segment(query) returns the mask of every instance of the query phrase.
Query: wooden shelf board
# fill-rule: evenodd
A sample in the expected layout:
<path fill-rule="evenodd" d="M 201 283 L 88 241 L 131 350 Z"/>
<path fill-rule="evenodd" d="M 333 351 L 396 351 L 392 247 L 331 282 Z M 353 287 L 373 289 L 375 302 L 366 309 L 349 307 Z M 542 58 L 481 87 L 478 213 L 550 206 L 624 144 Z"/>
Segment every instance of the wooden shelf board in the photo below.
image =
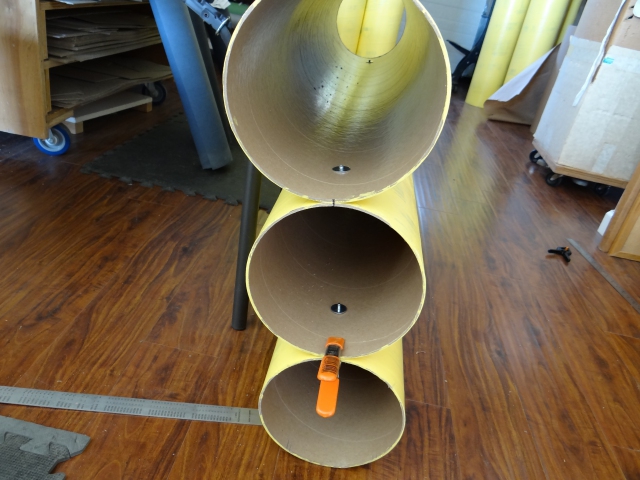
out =
<path fill-rule="evenodd" d="M 66 120 L 71 123 L 77 123 L 89 120 L 146 104 L 153 102 L 151 97 L 128 91 L 126 91 L 105 97 L 89 104 L 79 107 L 74 110 L 74 115 Z"/>
<path fill-rule="evenodd" d="M 71 5 L 52 0 L 40 0 L 40 10 L 53 10 L 68 9 L 87 8 L 100 7 L 123 6 L 135 5 L 148 4 L 148 1 L 124 1 L 104 2 L 106 3 L 98 2 L 85 4 Z"/>
<path fill-rule="evenodd" d="M 82 106 L 88 104 L 79 104 L 72 107 L 67 108 L 55 107 L 47 116 L 47 124 L 48 128 L 58 124 L 74 115 L 74 110 Z M 101 98 L 106 98 L 114 95 L 120 92 L 127 90 L 131 88 L 130 84 L 119 91 L 111 92 L 103 97 Z M 156 78 L 152 81 L 163 81 L 172 78 L 172 75 L 167 75 L 167 76 Z M 100 101 L 99 99 L 90 103 L 94 103 Z"/>
<path fill-rule="evenodd" d="M 54 107 L 52 111 L 47 114 L 46 119 L 47 129 L 60 123 L 64 120 L 72 116 L 73 114 L 73 109 L 67 108 Z"/>

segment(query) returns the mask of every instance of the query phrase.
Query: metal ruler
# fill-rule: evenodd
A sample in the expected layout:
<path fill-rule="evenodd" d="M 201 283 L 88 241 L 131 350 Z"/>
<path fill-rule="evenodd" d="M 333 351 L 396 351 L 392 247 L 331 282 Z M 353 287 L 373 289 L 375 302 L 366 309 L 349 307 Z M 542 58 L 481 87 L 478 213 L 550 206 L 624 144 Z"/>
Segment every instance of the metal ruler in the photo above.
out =
<path fill-rule="evenodd" d="M 42 390 L 0 386 L 0 403 L 18 405 L 91 412 L 188 420 L 210 422 L 255 425 L 261 425 L 258 409 L 207 405 L 107 396 Z"/>
<path fill-rule="evenodd" d="M 640 304 L 618 283 L 610 275 L 601 265 L 596 262 L 594 258 L 575 241 L 571 239 L 568 239 L 571 245 L 613 286 L 612 287 L 640 314 Z"/>

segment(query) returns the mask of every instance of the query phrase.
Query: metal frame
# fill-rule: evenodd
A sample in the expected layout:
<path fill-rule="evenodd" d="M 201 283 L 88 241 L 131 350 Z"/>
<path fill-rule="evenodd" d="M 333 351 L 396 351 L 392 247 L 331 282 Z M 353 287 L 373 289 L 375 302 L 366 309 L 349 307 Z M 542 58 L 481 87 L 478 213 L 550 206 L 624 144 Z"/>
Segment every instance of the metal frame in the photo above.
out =
<path fill-rule="evenodd" d="M 245 273 L 249 255 L 256 237 L 262 175 L 258 169 L 249 160 L 247 170 L 245 192 L 242 208 L 242 213 L 239 240 L 236 277 L 235 282 L 233 311 L 232 318 L 232 328 L 239 331 L 246 330 L 249 301 Z"/>

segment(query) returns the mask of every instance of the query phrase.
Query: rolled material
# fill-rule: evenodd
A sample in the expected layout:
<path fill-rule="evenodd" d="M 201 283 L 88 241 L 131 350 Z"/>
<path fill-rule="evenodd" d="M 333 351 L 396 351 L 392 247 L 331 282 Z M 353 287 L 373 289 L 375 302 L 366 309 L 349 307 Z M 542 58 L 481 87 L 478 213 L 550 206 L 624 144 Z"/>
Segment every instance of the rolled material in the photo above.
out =
<path fill-rule="evenodd" d="M 338 32 L 343 43 L 352 53 L 356 54 L 360 37 L 365 10 L 367 4 L 367 0 L 343 0 L 339 7 L 337 20 Z"/>
<path fill-rule="evenodd" d="M 478 107 L 482 107 L 485 101 L 503 85 L 528 9 L 530 0 L 496 0 L 494 10 L 466 99 L 466 103 Z"/>
<path fill-rule="evenodd" d="M 358 202 L 332 205 L 310 201 L 283 191 L 273 209 L 251 252 L 247 269 L 248 292 L 255 311 L 268 328 L 276 335 L 306 351 L 320 355 L 324 353 L 327 337 L 334 336 L 345 338 L 346 344 L 343 354 L 347 358 L 367 355 L 379 350 L 401 338 L 417 320 L 425 298 L 426 284 L 413 182 L 411 176 L 378 196 Z M 342 314 L 334 314 L 331 307 L 339 303 L 348 309 Z"/>
<path fill-rule="evenodd" d="M 367 0 L 357 52 L 358 56 L 369 58 L 375 58 L 386 54 L 393 49 L 396 45 L 404 11 L 404 4 L 402 0 Z"/>
<path fill-rule="evenodd" d="M 189 14 L 189 10 L 184 3 L 177 1 L 150 0 L 152 9 L 181 99 L 202 167 L 214 169 L 220 168 L 232 162 L 231 151 L 226 137 L 222 120 L 218 111 L 212 88 Z"/>
<path fill-rule="evenodd" d="M 417 0 L 403 0 L 407 18 L 405 31 L 399 43 L 386 55 L 370 60 L 354 55 L 341 41 L 337 27 L 337 18 L 341 0 L 260 0 L 252 5 L 234 33 L 225 62 L 225 105 L 236 136 L 249 158 L 266 177 L 296 195 L 325 202 L 353 201 L 376 195 L 409 175 L 429 154 L 442 129 L 450 98 L 450 67 L 442 38 L 430 16 Z"/>
<path fill-rule="evenodd" d="M 505 80 L 505 84 L 550 50 L 556 43 L 557 38 L 568 10 L 570 0 L 532 0 L 529 7 Z"/>
<path fill-rule="evenodd" d="M 276 346 L 259 401 L 259 410 L 262 423 L 273 440 L 290 453 L 304 460 L 321 465 L 336 468 L 348 468 L 372 462 L 386 455 L 399 442 L 405 427 L 404 386 L 402 340 L 397 341 L 387 348 L 375 354 L 355 359 L 344 359 L 340 371 L 340 388 L 336 413 L 332 418 L 322 418 L 315 411 L 319 385 L 317 377 L 321 356 L 305 353 L 279 338 Z"/>
<path fill-rule="evenodd" d="M 572 0 L 569 6 L 566 14 L 559 34 L 556 40 L 556 45 L 560 44 L 563 40 L 569 27 L 573 25 L 576 19 L 581 6 L 584 0 Z"/>

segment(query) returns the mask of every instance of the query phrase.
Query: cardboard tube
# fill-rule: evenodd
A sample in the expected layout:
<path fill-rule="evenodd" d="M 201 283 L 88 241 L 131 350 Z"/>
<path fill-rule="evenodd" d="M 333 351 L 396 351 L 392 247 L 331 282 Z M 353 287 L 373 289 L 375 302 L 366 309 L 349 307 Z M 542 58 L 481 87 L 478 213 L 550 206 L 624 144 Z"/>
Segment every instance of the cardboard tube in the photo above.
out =
<path fill-rule="evenodd" d="M 426 285 L 418 219 L 412 177 L 399 184 L 379 195 L 359 202 L 331 205 L 310 201 L 283 191 L 273 209 L 251 252 L 247 269 L 247 289 L 255 311 L 268 328 L 276 335 L 304 350 L 319 355 L 324 354 L 326 339 L 331 336 L 345 338 L 344 358 L 371 354 L 400 339 L 417 320 L 425 298 Z M 335 314 L 330 307 L 337 304 L 345 305 L 348 310 L 342 314 Z"/>
<path fill-rule="evenodd" d="M 261 0 L 252 4 L 235 31 L 226 57 L 224 76 L 226 110 L 238 141 L 251 160 L 263 174 L 275 183 L 299 196 L 326 202 L 353 201 L 376 195 L 409 175 L 429 154 L 442 129 L 450 98 L 450 69 L 442 38 L 432 19 L 418 0 L 403 0 L 406 11 L 406 26 L 400 42 L 387 55 L 371 60 L 360 57 L 349 51 L 340 38 L 336 24 L 341 0 Z M 349 167 L 348 173 L 338 173 L 333 169 L 341 165 Z"/>
<path fill-rule="evenodd" d="M 259 409 L 262 423 L 273 440 L 290 453 L 304 460 L 321 465 L 336 468 L 346 468 L 370 463 L 389 453 L 401 438 L 405 425 L 403 361 L 401 340 L 375 354 L 355 359 L 344 359 L 340 371 L 340 385 L 336 414 L 329 418 L 321 418 L 315 411 L 319 382 L 316 378 L 321 356 L 305 353 L 279 338 L 276 346 L 259 401 Z"/>
<path fill-rule="evenodd" d="M 360 37 L 367 0 L 343 0 L 339 7 L 337 20 L 338 32 L 343 43 L 353 54 L 357 53 L 358 44 Z"/>
<path fill-rule="evenodd" d="M 584 0 L 572 0 L 568 8 L 567 13 L 565 16 L 564 21 L 559 34 L 556 40 L 556 45 L 560 44 L 563 40 L 569 27 L 573 25 L 577 17 L 580 8 Z"/>
<path fill-rule="evenodd" d="M 505 84 L 550 50 L 554 46 L 568 10 L 570 0 L 532 0 L 529 7 L 505 80 Z"/>
<path fill-rule="evenodd" d="M 466 99 L 466 103 L 478 107 L 482 107 L 485 101 L 502 86 L 517 43 L 519 35 L 529 7 L 530 0 L 496 0 L 496 2 L 482 49 L 476 67 Z"/>
<path fill-rule="evenodd" d="M 362 27 L 357 50 L 357 54 L 362 57 L 373 58 L 381 56 L 389 52 L 395 47 L 398 40 L 398 35 L 404 11 L 404 4 L 402 0 L 367 0 Z"/>

